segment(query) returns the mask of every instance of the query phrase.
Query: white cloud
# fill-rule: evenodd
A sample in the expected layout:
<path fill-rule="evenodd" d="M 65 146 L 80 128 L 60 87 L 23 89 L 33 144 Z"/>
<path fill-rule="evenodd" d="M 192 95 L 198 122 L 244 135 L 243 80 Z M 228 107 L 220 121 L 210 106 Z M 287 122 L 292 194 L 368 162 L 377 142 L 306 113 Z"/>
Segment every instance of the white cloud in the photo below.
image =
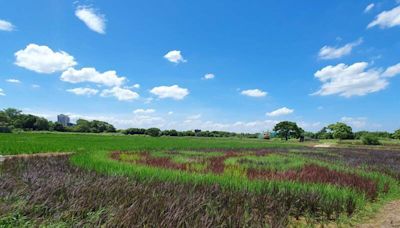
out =
<path fill-rule="evenodd" d="M 6 82 L 18 84 L 22 82 L 21 81 L 17 79 L 7 79 Z"/>
<path fill-rule="evenodd" d="M 214 79 L 215 77 L 215 75 L 211 73 L 207 73 L 209 74 L 205 74 L 203 78 L 205 80 Z"/>
<path fill-rule="evenodd" d="M 314 76 L 319 79 L 322 83 L 321 89 L 311 95 L 319 95 L 324 96 L 337 94 L 337 95 L 345 97 L 358 96 L 362 96 L 385 89 L 389 83 L 386 77 L 397 75 L 397 65 L 390 67 L 389 66 L 383 74 L 381 69 L 372 68 L 368 69 L 368 62 L 359 62 L 349 66 L 342 63 L 335 66 L 327 66 L 315 73 Z"/>
<path fill-rule="evenodd" d="M 255 97 L 265 97 L 267 94 L 267 92 L 257 89 L 248 89 L 250 90 L 245 90 L 241 91 L 241 94 L 246 96 Z"/>
<path fill-rule="evenodd" d="M 346 55 L 350 54 L 353 48 L 359 45 L 363 42 L 362 38 L 361 38 L 356 41 L 351 43 L 349 43 L 341 47 L 339 47 L 325 46 L 321 48 L 318 55 L 320 59 L 335 59 L 340 58 Z"/>
<path fill-rule="evenodd" d="M 171 111 L 170 111 L 166 114 L 171 115 L 175 112 Z"/>
<path fill-rule="evenodd" d="M 71 93 L 73 93 L 77 95 L 88 95 L 86 96 L 96 95 L 99 91 L 95 89 L 89 88 L 76 88 L 72 89 L 68 89 L 67 91 Z"/>
<path fill-rule="evenodd" d="M 383 29 L 385 28 L 389 28 L 400 25 L 400 6 L 398 6 L 388 11 L 384 11 L 377 15 L 374 20 L 369 24 L 368 24 L 367 28 L 371 28 L 375 26 L 378 26 Z"/>
<path fill-rule="evenodd" d="M 101 92 L 100 96 L 105 97 L 115 96 L 118 100 L 123 101 L 127 101 L 134 100 L 139 98 L 139 94 L 131 90 L 118 87 L 114 87 L 110 89 L 106 89 Z"/>
<path fill-rule="evenodd" d="M 32 88 L 40 88 L 40 86 L 36 84 L 32 84 Z"/>
<path fill-rule="evenodd" d="M 187 130 L 201 129 L 203 131 L 207 130 L 211 131 L 215 130 L 235 132 L 257 133 L 272 130 L 275 125 L 281 121 L 277 119 L 272 120 L 268 119 L 262 120 L 242 121 L 224 122 L 217 122 L 209 120 L 195 119 L 186 123 L 187 116 L 181 119 L 182 115 L 175 115 L 166 117 L 154 115 L 144 115 L 129 113 L 126 114 L 120 113 L 113 114 L 109 112 L 106 114 L 87 114 L 67 113 L 61 110 L 52 110 L 51 112 L 35 111 L 29 110 L 29 113 L 48 118 L 50 120 L 56 120 L 58 114 L 63 113 L 68 114 L 73 122 L 80 118 L 91 120 L 99 120 L 108 122 L 120 129 L 133 128 L 144 128 L 157 127 L 161 129 L 174 129 L 182 131 Z M 317 122 L 310 122 L 310 123 L 302 121 L 298 123 L 306 130 L 319 130 L 324 124 Z"/>
<path fill-rule="evenodd" d="M 358 129 L 363 128 L 366 126 L 367 122 L 367 118 L 363 117 L 355 117 L 357 118 L 349 117 L 342 117 L 341 120 L 341 122 L 345 123 L 351 126 Z"/>
<path fill-rule="evenodd" d="M 368 5 L 367 5 L 365 9 L 364 8 L 364 13 L 367 13 L 372 10 L 375 6 L 375 5 L 376 4 L 372 3 Z"/>
<path fill-rule="evenodd" d="M 201 118 L 203 116 L 200 114 L 194 114 L 196 115 L 191 115 L 186 118 L 188 120 L 197 120 Z"/>
<path fill-rule="evenodd" d="M 149 104 L 155 99 L 151 97 L 147 97 L 149 98 L 145 98 L 144 101 L 145 104 Z"/>
<path fill-rule="evenodd" d="M 3 89 L 0 88 L 0 96 L 5 96 L 6 95 Z"/>
<path fill-rule="evenodd" d="M 150 114 L 155 112 L 155 110 L 153 109 L 137 109 L 132 112 L 135 114 Z"/>
<path fill-rule="evenodd" d="M 392 66 L 391 66 L 386 69 L 382 75 L 384 77 L 393 77 L 399 74 L 400 74 L 400 63 L 397 64 Z"/>
<path fill-rule="evenodd" d="M 105 19 L 104 15 L 102 15 L 96 12 L 96 10 L 87 6 L 78 6 L 75 12 L 75 15 L 87 25 L 91 30 L 101 34 L 105 34 L 106 25 L 105 23 Z"/>
<path fill-rule="evenodd" d="M 131 89 L 139 89 L 140 88 L 140 84 L 134 84 L 130 86 L 124 86 L 124 88 Z"/>
<path fill-rule="evenodd" d="M 83 68 L 79 70 L 77 70 L 73 68 L 69 68 L 69 69 L 63 72 L 60 78 L 63 81 L 73 83 L 91 82 L 93 83 L 100 84 L 108 86 L 114 86 L 119 87 L 125 82 L 126 78 L 124 77 L 119 77 L 116 73 L 116 71 L 107 71 L 102 73 L 98 72 L 95 68 Z"/>
<path fill-rule="evenodd" d="M 306 129 L 319 130 L 322 124 L 321 122 L 311 122 L 311 123 L 303 121 L 300 121 L 298 124 L 301 128 Z"/>
<path fill-rule="evenodd" d="M 155 87 L 149 91 L 152 93 L 162 99 L 167 98 L 171 98 L 177 100 L 181 100 L 186 97 L 189 93 L 189 90 L 185 88 L 182 88 L 177 85 L 172 85 L 174 86 L 163 86 Z"/>
<path fill-rule="evenodd" d="M 12 31 L 16 28 L 15 27 L 11 22 L 5 20 L 1 20 L 0 18 L 0 30 L 5 31 Z"/>
<path fill-rule="evenodd" d="M 184 59 L 181 53 L 181 51 L 177 50 L 172 50 L 174 51 L 169 51 L 168 53 L 164 55 L 164 58 L 171 62 L 176 63 L 186 62 L 188 61 Z"/>
<path fill-rule="evenodd" d="M 278 109 L 274 111 L 267 113 L 265 114 L 268 116 L 272 117 L 276 117 L 290 114 L 294 112 L 294 110 L 292 109 L 286 108 L 288 107 L 285 107 Z"/>
<path fill-rule="evenodd" d="M 64 70 L 77 64 L 74 59 L 74 57 L 63 51 L 55 52 L 47 46 L 40 46 L 36 44 L 29 44 L 25 49 L 17 51 L 15 54 L 16 59 L 15 64 L 21 67 L 34 71 L 38 73 L 43 73 L 48 74 Z"/>

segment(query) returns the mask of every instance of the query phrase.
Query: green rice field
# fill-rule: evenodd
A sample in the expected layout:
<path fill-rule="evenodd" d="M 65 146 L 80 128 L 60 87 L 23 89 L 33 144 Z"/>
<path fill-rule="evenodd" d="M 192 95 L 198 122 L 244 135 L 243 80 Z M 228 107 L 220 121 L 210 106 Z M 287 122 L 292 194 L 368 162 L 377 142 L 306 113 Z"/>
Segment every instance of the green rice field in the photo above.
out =
<path fill-rule="evenodd" d="M 343 226 L 354 226 L 374 215 L 384 204 L 400 198 L 400 152 L 393 149 L 356 148 L 312 148 L 310 144 L 254 139 L 224 138 L 198 138 L 162 137 L 158 138 L 133 136 L 77 134 L 23 134 L 0 134 L 0 154 L 29 154 L 51 152 L 75 152 L 70 155 L 7 159 L 0 167 L 0 226 L 53 226 L 68 227 L 77 225 L 98 226 L 186 226 L 273 227 L 326 225 Z"/>

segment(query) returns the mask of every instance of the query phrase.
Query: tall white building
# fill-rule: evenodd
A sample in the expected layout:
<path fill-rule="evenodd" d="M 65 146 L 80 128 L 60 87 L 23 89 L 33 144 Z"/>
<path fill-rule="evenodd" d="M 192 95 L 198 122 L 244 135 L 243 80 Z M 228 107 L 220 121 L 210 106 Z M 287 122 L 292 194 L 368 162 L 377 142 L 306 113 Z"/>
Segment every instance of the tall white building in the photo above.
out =
<path fill-rule="evenodd" d="M 63 125 L 64 126 L 68 126 L 70 124 L 70 120 L 69 116 L 62 114 L 61 114 L 57 116 L 57 122 Z"/>

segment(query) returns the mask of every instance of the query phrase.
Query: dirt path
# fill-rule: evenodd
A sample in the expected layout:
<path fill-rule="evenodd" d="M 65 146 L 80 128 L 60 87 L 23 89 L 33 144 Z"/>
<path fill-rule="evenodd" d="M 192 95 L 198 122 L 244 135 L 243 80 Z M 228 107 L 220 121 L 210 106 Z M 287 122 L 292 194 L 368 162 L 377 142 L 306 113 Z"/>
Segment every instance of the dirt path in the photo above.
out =
<path fill-rule="evenodd" d="M 368 223 L 360 225 L 356 227 L 363 228 L 383 228 L 398 227 L 400 228 L 400 200 L 398 200 L 387 204 L 375 215 L 373 219 L 371 219 Z"/>
<path fill-rule="evenodd" d="M 57 156 L 61 156 L 73 154 L 73 152 L 51 152 L 49 153 L 43 153 L 27 154 L 9 155 L 0 155 L 0 164 L 7 159 L 14 158 L 21 158 L 38 157 L 46 157 Z"/>

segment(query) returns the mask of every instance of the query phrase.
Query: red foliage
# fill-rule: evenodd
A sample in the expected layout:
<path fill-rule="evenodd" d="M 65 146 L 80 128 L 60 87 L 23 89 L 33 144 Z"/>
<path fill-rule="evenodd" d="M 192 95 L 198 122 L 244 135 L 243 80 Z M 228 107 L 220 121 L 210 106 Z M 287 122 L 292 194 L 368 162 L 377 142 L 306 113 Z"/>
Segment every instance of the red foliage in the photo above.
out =
<path fill-rule="evenodd" d="M 374 199 L 377 197 L 378 191 L 377 183 L 374 181 L 367 178 L 362 177 L 352 173 L 344 173 L 319 166 L 314 164 L 304 166 L 301 170 L 290 170 L 282 172 L 262 170 L 252 168 L 247 170 L 247 175 L 249 179 L 289 180 L 296 181 L 311 183 L 323 183 L 330 184 L 343 187 L 349 187 L 365 193 L 369 198 Z"/>
<path fill-rule="evenodd" d="M 187 165 L 185 164 L 179 163 L 175 163 L 168 157 L 153 157 L 149 154 L 147 153 L 143 153 L 145 154 L 141 154 L 141 159 L 139 159 L 138 163 L 143 164 L 149 165 L 149 166 L 165 168 L 169 169 L 186 170 L 187 170 Z"/>
<path fill-rule="evenodd" d="M 209 162 L 207 167 L 207 171 L 211 171 L 212 173 L 219 174 L 223 173 L 224 171 L 225 166 L 224 163 L 225 160 L 231 157 L 234 157 L 241 156 L 241 155 L 234 152 L 227 152 L 222 156 L 218 156 L 209 158 Z"/>
<path fill-rule="evenodd" d="M 377 182 L 357 175 L 353 173 L 345 173 L 337 171 L 324 167 L 313 164 L 309 164 L 298 170 L 279 171 L 264 170 L 252 168 L 247 169 L 247 176 L 249 179 L 276 180 L 287 180 L 311 183 L 321 183 L 330 184 L 343 187 L 348 187 L 364 193 L 370 198 L 374 200 L 377 196 L 378 192 Z M 142 164 L 155 167 L 193 172 L 200 172 L 193 169 L 190 163 L 175 163 L 168 157 L 153 157 L 149 152 L 139 153 L 140 158 L 134 163 Z M 244 155 L 233 151 L 229 151 L 222 156 L 211 157 L 200 162 L 207 165 L 205 172 L 211 172 L 215 174 L 223 174 L 225 167 L 225 160 L 232 157 L 239 157 Z M 123 152 L 113 152 L 110 158 L 117 160 L 121 160 L 120 156 Z M 263 150 L 256 152 L 256 155 L 261 156 L 270 153 L 268 150 Z M 385 191 L 388 191 L 388 186 L 385 186 Z"/>

